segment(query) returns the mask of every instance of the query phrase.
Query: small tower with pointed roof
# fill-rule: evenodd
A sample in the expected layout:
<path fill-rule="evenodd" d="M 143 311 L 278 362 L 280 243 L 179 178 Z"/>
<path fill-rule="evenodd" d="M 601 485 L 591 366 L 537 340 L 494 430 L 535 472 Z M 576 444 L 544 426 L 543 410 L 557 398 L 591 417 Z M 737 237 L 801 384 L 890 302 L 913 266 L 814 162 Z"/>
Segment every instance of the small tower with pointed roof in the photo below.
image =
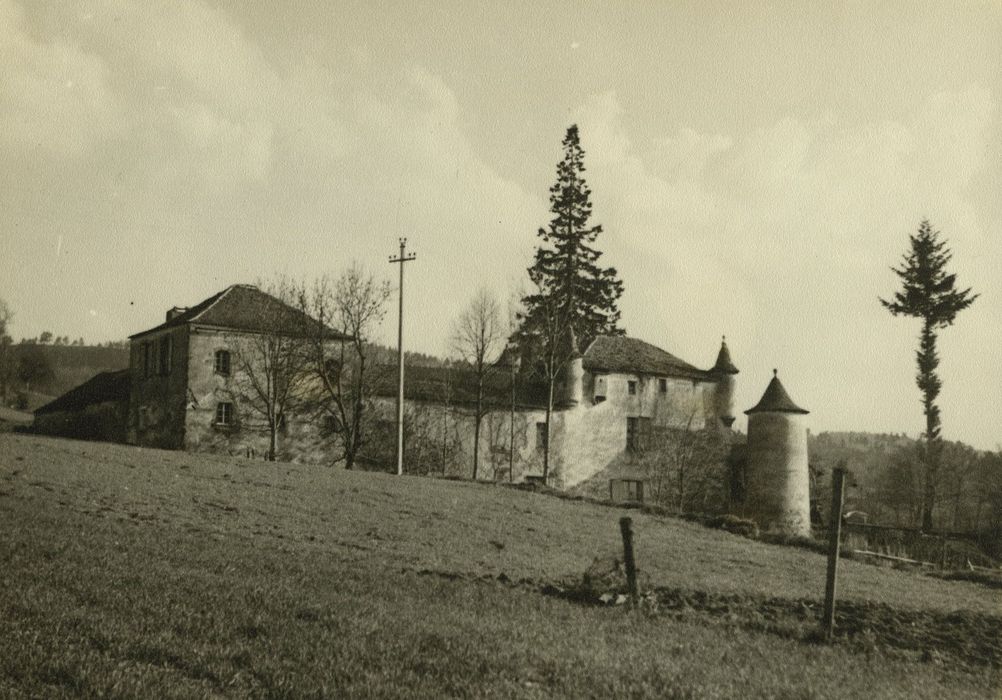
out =
<path fill-rule="evenodd" d="M 800 536 L 810 536 L 810 505 L 807 437 L 804 416 L 810 413 L 794 403 L 778 378 L 778 371 L 773 369 L 774 375 L 758 404 L 745 412 L 748 417 L 748 430 L 745 514 L 755 520 L 762 529 Z"/>
<path fill-rule="evenodd" d="M 583 358 L 573 328 L 570 328 L 567 340 L 567 355 L 568 359 L 565 371 L 565 402 L 571 406 L 577 406 L 582 402 L 584 377 Z"/>
<path fill-rule="evenodd" d="M 718 421 L 718 426 L 729 430 L 735 419 L 734 414 L 734 399 L 735 377 L 739 371 L 732 362 L 725 335 L 722 340 L 715 365 L 709 372 L 717 379 L 713 392 L 713 412 Z"/>

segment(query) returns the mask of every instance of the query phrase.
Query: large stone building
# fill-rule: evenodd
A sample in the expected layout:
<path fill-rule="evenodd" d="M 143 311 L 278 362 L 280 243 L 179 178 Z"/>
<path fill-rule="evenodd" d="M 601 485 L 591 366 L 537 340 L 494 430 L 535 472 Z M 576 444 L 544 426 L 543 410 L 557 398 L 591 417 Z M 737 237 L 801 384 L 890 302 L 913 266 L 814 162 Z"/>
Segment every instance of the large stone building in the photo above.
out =
<path fill-rule="evenodd" d="M 549 484 L 568 489 L 617 464 L 631 461 L 644 436 L 659 428 L 728 430 L 733 421 L 734 368 L 726 343 L 722 343 L 714 367 L 702 370 L 647 342 L 624 336 L 600 336 L 569 362 L 556 387 L 549 439 Z M 446 473 L 471 476 L 473 444 L 473 379 L 468 371 L 451 368 L 410 368 L 405 387 L 408 461 L 426 459 Z M 525 372 L 518 377 L 501 367 L 488 377 L 487 410 L 481 430 L 480 477 L 521 479 L 542 474 L 544 447 L 547 441 L 545 418 L 549 387 Z M 384 382 L 375 414 L 384 434 L 392 428 L 392 382 Z"/>
<path fill-rule="evenodd" d="M 130 378 L 126 433 L 127 443 L 145 446 L 257 456 L 268 454 L 271 435 L 266 413 L 268 401 L 260 398 L 270 377 L 263 365 L 282 338 L 303 337 L 317 329 L 316 320 L 251 285 L 233 285 L 192 307 L 169 309 L 162 324 L 130 336 Z M 280 431 L 277 458 L 309 462 L 324 462 L 328 444 L 311 415 L 276 415 Z M 345 336 L 328 331 L 331 342 L 339 342 Z"/>
<path fill-rule="evenodd" d="M 617 464 L 631 465 L 645 435 L 658 428 L 729 430 L 733 417 L 734 368 L 726 343 L 722 343 L 714 367 L 702 370 L 647 342 L 624 336 L 600 336 L 568 362 L 556 385 L 550 431 L 545 426 L 548 386 L 529 372 L 496 366 L 488 378 L 487 409 L 481 426 L 479 478 L 523 478 L 542 475 L 544 447 L 549 443 L 549 484 L 570 489 Z M 104 414 L 122 416 L 119 428 L 102 428 L 106 434 L 136 445 L 261 457 L 268 453 L 270 432 L 254 390 L 255 346 L 274 337 L 302 335 L 317 327 L 314 320 L 251 285 L 233 285 L 192 307 L 169 309 L 163 323 L 131 336 L 129 372 L 112 383 L 118 394 L 101 393 Z M 410 367 L 406 376 L 406 459 L 409 470 L 472 476 L 474 383 L 470 371 L 454 367 Z M 369 441 L 359 456 L 360 463 L 378 467 L 392 464 L 394 451 L 396 369 L 372 373 L 375 389 L 365 429 Z M 333 459 L 333 437 L 314 415 L 280 415 L 279 459 L 324 463 Z M 53 425 L 72 423 L 72 415 L 46 419 Z M 332 343 L 346 338 L 329 330 Z M 83 409 L 64 401 L 74 411 Z"/>

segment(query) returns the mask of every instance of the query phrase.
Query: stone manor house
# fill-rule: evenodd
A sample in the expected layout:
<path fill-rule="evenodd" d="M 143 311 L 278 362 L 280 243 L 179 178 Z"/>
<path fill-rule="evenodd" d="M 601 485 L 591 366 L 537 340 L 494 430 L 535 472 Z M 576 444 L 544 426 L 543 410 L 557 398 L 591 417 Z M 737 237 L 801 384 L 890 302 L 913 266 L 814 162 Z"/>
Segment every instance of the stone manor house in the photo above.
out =
<path fill-rule="evenodd" d="M 66 432 L 71 425 L 76 436 L 115 440 L 142 446 L 262 457 L 267 451 L 267 432 L 261 418 L 240 401 L 240 386 L 248 378 L 236 359 L 239 346 L 276 327 L 293 334 L 316 321 L 251 285 L 234 285 L 189 308 L 173 307 L 162 323 L 131 336 L 130 369 L 98 376 L 39 411 L 38 425 L 43 432 Z M 726 343 L 721 344 L 714 366 L 703 370 L 639 339 L 622 336 L 600 336 L 572 359 L 557 385 L 549 439 L 551 484 L 567 489 L 620 462 L 628 461 L 643 434 L 655 427 L 728 430 L 733 420 L 734 367 Z M 469 476 L 472 459 L 473 404 L 470 371 L 452 367 L 408 367 L 405 386 L 408 459 L 438 462 L 430 471 Z M 481 478 L 495 478 L 512 466 L 515 480 L 542 473 L 547 390 L 545 384 L 525 373 L 517 378 L 503 367 L 489 378 L 488 409 L 481 428 Z M 397 370 L 375 373 L 369 430 L 371 446 L 359 461 L 390 463 Z M 283 415 L 280 459 L 326 464 L 331 459 L 330 436 L 312 417 Z"/>
<path fill-rule="evenodd" d="M 304 336 L 318 322 L 251 285 L 234 285 L 189 308 L 173 307 L 162 323 L 131 336 L 129 369 L 102 373 L 37 410 L 34 429 L 40 433 L 127 443 L 141 446 L 211 452 L 262 459 L 268 451 L 273 423 L 281 434 L 277 459 L 325 464 L 333 460 L 336 427 L 314 415 L 281 415 L 278 422 L 265 422 L 249 388 L 255 369 L 244 350 L 264 338 Z M 609 476 L 629 476 L 644 435 L 658 429 L 731 431 L 736 369 L 723 342 L 712 367 L 702 370 L 647 342 L 624 336 L 600 336 L 568 362 L 557 384 L 550 432 L 546 432 L 545 417 L 549 386 L 513 363 L 499 362 L 487 377 L 486 409 L 481 428 L 478 478 L 525 480 L 542 474 L 544 449 L 549 442 L 549 485 L 565 489 L 609 483 Z M 755 519 L 761 527 L 803 536 L 810 533 L 809 476 L 805 414 L 774 375 L 758 405 L 748 410 L 748 443 L 733 451 L 730 469 L 732 512 Z M 466 368 L 411 366 L 405 374 L 405 463 L 411 472 L 472 477 L 475 382 Z M 369 442 L 356 461 L 361 466 L 383 469 L 394 463 L 396 368 L 375 367 L 365 429 Z M 325 328 L 331 357 L 348 337 Z M 735 497 L 735 478 L 742 484 Z"/>

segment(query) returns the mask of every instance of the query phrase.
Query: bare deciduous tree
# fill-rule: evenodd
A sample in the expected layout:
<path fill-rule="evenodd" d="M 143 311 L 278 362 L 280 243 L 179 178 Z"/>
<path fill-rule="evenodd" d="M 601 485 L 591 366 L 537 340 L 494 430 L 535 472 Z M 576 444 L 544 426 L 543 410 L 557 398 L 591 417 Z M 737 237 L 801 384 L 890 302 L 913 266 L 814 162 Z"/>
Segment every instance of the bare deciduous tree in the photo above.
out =
<path fill-rule="evenodd" d="M 693 512 L 707 513 L 722 509 L 726 500 L 727 486 L 727 469 L 726 462 L 728 446 L 720 431 L 712 429 L 692 429 L 695 413 L 691 411 L 683 427 L 658 426 L 639 438 L 639 460 L 648 476 L 653 501 L 667 506 L 680 513 Z"/>
<path fill-rule="evenodd" d="M 303 410 L 307 399 L 310 374 L 306 344 L 314 322 L 295 308 L 298 292 L 296 285 L 288 279 L 280 279 L 274 282 L 260 284 L 261 290 L 278 301 L 265 304 L 255 312 L 261 317 L 263 331 L 245 335 L 234 340 L 231 350 L 237 367 L 234 373 L 233 390 L 239 399 L 239 406 L 262 418 L 268 432 L 269 445 L 266 457 L 269 461 L 276 461 L 279 449 L 279 437 L 291 415 Z"/>
<path fill-rule="evenodd" d="M 503 349 L 507 330 L 502 321 L 499 305 L 488 289 L 482 288 L 477 293 L 469 305 L 454 323 L 452 333 L 452 346 L 457 355 L 473 369 L 476 386 L 474 414 L 473 456 L 472 474 L 475 481 L 478 477 L 481 426 L 486 410 L 485 400 L 486 382 L 488 375 Z"/>
<path fill-rule="evenodd" d="M 526 324 L 521 331 L 521 341 L 527 344 L 536 363 L 532 370 L 544 378 L 548 386 L 548 396 L 545 417 L 545 438 L 543 448 L 543 482 L 548 482 L 550 467 L 551 421 L 553 412 L 555 387 L 559 377 L 578 350 L 572 326 L 572 314 L 569 306 L 561 301 L 548 287 L 544 278 L 530 270 L 530 278 L 536 290 L 533 296 L 535 303 L 532 326 Z"/>
<path fill-rule="evenodd" d="M 358 264 L 354 263 L 335 281 L 325 277 L 315 282 L 311 289 L 300 289 L 299 300 L 300 308 L 317 320 L 318 333 L 312 337 L 308 353 L 314 375 L 320 379 L 316 411 L 328 424 L 341 449 L 334 462 L 344 461 L 346 469 L 352 469 L 365 442 L 365 414 L 371 398 L 372 370 L 369 365 L 369 340 L 384 318 L 391 289 L 388 282 L 378 280 Z M 331 328 L 337 329 L 337 341 L 333 344 Z"/>
<path fill-rule="evenodd" d="M 13 314 L 6 303 L 0 298 L 0 399 L 5 407 L 7 401 L 9 388 L 16 372 L 16 365 L 12 348 L 14 342 L 8 332 L 8 327 L 13 318 Z"/>
<path fill-rule="evenodd" d="M 508 343 L 505 352 L 507 362 L 506 366 L 509 380 L 508 403 L 509 410 L 507 455 L 508 459 L 508 478 L 510 483 L 514 483 L 514 469 L 516 457 L 516 398 L 519 379 L 520 359 L 518 351 L 517 340 L 524 309 L 521 300 L 525 295 L 524 290 L 517 288 L 509 294 L 506 312 L 506 322 Z"/>

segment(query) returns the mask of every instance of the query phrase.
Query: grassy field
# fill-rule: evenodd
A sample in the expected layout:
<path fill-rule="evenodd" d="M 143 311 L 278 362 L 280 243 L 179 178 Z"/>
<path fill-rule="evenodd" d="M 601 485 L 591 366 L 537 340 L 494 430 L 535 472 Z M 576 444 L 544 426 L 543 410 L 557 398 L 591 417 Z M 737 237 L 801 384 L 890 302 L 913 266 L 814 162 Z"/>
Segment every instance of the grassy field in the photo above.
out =
<path fill-rule="evenodd" d="M 824 558 L 809 551 L 758 543 L 689 523 L 631 512 L 647 601 L 640 611 L 586 604 L 572 590 L 594 558 L 618 555 L 620 510 L 483 484 L 351 472 L 0 433 L 0 696 L 287 697 L 999 697 L 1002 620 L 999 590 L 842 561 L 840 637 L 830 646 L 810 641 L 823 588 Z"/>

